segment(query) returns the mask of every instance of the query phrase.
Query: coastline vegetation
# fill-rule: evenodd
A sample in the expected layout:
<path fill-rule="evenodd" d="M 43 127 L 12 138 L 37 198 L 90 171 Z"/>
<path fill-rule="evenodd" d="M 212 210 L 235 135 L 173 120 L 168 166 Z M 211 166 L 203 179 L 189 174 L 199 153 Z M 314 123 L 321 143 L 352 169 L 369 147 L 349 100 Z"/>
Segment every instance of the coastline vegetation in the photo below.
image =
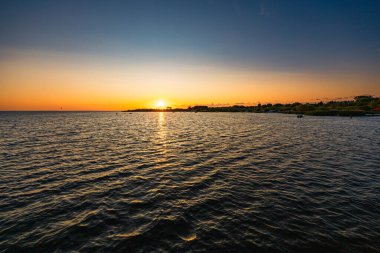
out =
<path fill-rule="evenodd" d="M 266 113 L 302 114 L 314 116 L 355 116 L 376 115 L 380 115 L 380 98 L 369 95 L 355 96 L 354 99 L 349 101 L 335 101 L 312 103 L 295 103 L 283 104 L 279 103 L 275 104 L 267 103 L 269 104 L 260 104 L 253 106 L 236 105 L 223 107 L 212 107 L 201 105 L 189 107 L 187 109 L 166 107 L 165 109 L 139 109 L 123 111 L 124 112 L 159 112 L 163 111 L 174 112 L 243 112 Z"/>

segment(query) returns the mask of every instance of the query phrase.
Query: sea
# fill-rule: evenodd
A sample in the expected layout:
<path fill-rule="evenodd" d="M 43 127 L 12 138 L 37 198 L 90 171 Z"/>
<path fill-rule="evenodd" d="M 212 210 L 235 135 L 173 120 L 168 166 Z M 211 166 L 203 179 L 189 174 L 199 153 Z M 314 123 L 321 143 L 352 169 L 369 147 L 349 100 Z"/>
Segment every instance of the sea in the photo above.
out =
<path fill-rule="evenodd" d="M 294 115 L 270 113 L 239 113 L 149 112 L 145 113 L 111 112 L 0 112 L 0 252 L 248 252 L 380 252 L 380 117 L 311 117 L 298 118 Z"/>

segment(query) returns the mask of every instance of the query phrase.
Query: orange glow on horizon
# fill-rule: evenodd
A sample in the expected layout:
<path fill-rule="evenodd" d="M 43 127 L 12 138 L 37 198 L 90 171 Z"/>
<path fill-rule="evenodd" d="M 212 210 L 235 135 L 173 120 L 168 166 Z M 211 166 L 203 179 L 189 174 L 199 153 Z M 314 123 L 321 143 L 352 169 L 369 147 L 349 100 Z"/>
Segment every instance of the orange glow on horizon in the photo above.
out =
<path fill-rule="evenodd" d="M 332 74 L 314 73 L 279 72 L 264 70 L 245 70 L 220 66 L 182 65 L 173 63 L 161 64 L 101 62 L 71 59 L 60 55 L 47 56 L 41 53 L 29 54 L 23 52 L 0 58 L 0 110 L 62 110 L 109 110 L 119 110 L 141 108 L 162 108 L 169 106 L 176 108 L 185 108 L 189 106 L 200 104 L 211 105 L 231 105 L 240 103 L 250 105 L 260 103 L 314 102 L 318 99 L 351 96 L 365 94 L 380 95 L 380 88 L 377 82 L 379 76 L 369 76 L 358 73 L 336 73 Z M 156 100 L 162 98 L 161 102 Z"/>

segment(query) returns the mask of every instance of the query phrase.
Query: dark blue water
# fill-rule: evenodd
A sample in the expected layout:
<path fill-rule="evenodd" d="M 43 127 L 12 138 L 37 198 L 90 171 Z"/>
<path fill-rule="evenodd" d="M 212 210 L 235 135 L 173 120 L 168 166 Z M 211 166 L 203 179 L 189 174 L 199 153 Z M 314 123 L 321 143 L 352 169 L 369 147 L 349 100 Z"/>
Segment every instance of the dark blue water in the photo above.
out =
<path fill-rule="evenodd" d="M 206 252 L 311 252 L 380 252 L 380 117 L 345 118 L 341 117 L 306 117 L 298 120 L 294 115 L 235 113 L 0 113 L 0 252 L 167 252 Z"/>

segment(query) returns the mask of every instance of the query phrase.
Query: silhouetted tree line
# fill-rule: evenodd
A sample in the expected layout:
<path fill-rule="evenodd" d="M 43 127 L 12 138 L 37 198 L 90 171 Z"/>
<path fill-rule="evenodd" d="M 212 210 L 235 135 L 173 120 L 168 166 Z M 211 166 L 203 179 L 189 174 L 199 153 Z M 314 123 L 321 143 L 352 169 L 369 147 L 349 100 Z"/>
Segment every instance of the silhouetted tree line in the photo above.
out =
<path fill-rule="evenodd" d="M 147 112 L 150 111 L 170 111 L 174 112 L 178 111 L 197 112 L 244 112 L 267 113 L 278 113 L 301 114 L 320 116 L 332 116 L 336 115 L 345 116 L 358 116 L 373 113 L 380 113 L 380 98 L 368 95 L 363 96 L 356 96 L 352 101 L 335 101 L 312 103 L 298 103 L 300 102 L 284 104 L 278 103 L 274 104 L 270 103 L 264 104 L 259 104 L 256 106 L 248 106 L 238 105 L 222 107 L 196 106 L 189 107 L 186 109 L 144 109 L 130 110 L 133 111 Z"/>

